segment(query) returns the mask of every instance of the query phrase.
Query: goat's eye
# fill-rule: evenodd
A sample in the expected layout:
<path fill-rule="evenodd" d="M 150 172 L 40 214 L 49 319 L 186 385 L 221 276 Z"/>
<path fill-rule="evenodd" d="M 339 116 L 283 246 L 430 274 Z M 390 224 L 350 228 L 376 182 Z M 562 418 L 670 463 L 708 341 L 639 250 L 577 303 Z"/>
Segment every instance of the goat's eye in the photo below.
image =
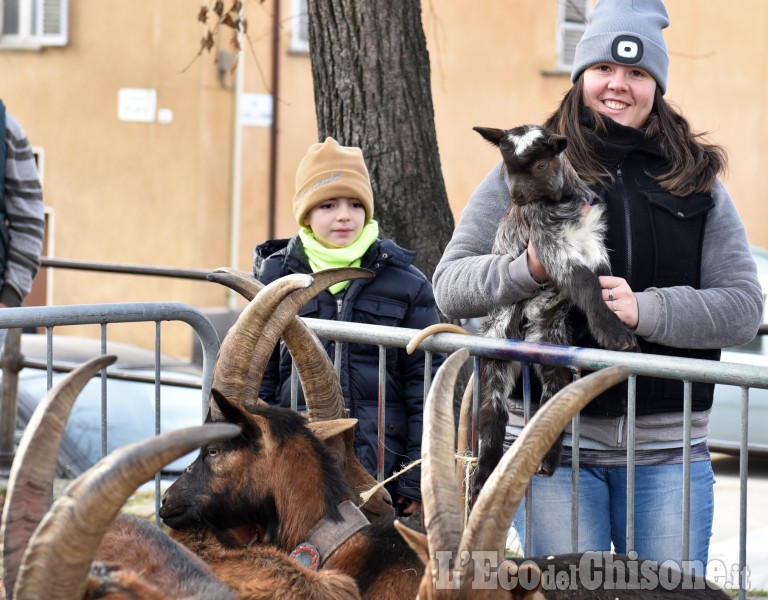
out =
<path fill-rule="evenodd" d="M 214 448 L 209 448 L 207 452 L 207 453 L 209 457 L 216 456 L 218 453 L 218 449 Z"/>
<path fill-rule="evenodd" d="M 535 164 L 535 169 L 540 171 L 545 169 L 547 165 L 547 161 L 540 161 Z"/>

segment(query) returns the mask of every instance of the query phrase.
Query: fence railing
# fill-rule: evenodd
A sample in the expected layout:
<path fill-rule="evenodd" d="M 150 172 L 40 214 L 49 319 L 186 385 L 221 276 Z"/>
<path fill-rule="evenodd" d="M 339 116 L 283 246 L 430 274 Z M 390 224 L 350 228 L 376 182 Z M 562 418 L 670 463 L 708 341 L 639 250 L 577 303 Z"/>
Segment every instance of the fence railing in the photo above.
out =
<path fill-rule="evenodd" d="M 421 348 L 427 351 L 427 374 L 433 352 L 451 352 L 466 346 L 474 358 L 474 369 L 478 370 L 479 358 L 489 358 L 520 361 L 529 367 L 532 362 L 573 367 L 577 371 L 598 369 L 618 364 L 626 365 L 630 370 L 630 416 L 635 409 L 632 402 L 635 379 L 638 375 L 683 380 L 686 399 L 684 409 L 684 440 L 690 440 L 691 422 L 691 382 L 717 383 L 741 387 L 742 432 L 740 462 L 740 545 L 739 572 L 743 574 L 746 561 L 747 430 L 750 387 L 768 389 L 768 369 L 757 366 L 580 348 L 551 346 L 518 341 L 494 339 L 442 332 L 422 342 Z M 219 339 L 214 327 L 201 312 L 187 305 L 178 303 L 127 303 L 115 304 L 12 308 L 0 310 L 0 329 L 30 327 L 45 328 L 48 336 L 49 352 L 47 368 L 50 383 L 54 363 L 50 350 L 54 328 L 63 325 L 96 324 L 102 326 L 102 347 L 106 347 L 108 324 L 145 321 L 155 322 L 157 329 L 155 353 L 159 357 L 161 349 L 159 325 L 162 321 L 180 321 L 188 323 L 199 336 L 203 349 L 202 416 L 205 412 L 215 358 L 219 347 Z M 333 340 L 339 343 L 358 343 L 377 345 L 383 357 L 389 348 L 404 348 L 415 334 L 416 330 L 313 319 L 305 319 L 306 324 L 321 338 Z M 684 494 L 683 526 L 684 534 L 682 561 L 686 559 L 690 515 L 687 509 L 691 498 Z M 632 416 L 628 435 L 628 473 L 632 473 L 634 464 L 634 435 Z M 633 505 L 628 501 L 627 530 L 628 551 L 633 546 L 632 515 Z M 685 474 L 690 474 L 690 448 L 684 454 Z M 633 497 L 634 479 L 630 474 L 627 481 L 628 498 Z M 578 469 L 574 468 L 574 489 L 578 490 Z M 578 495 L 576 495 L 573 516 L 578 515 Z M 573 531 L 572 540 L 576 549 L 578 532 Z M 578 444 L 576 440 L 574 462 L 578 461 Z M 381 402 L 386 404 L 386 396 L 382 388 Z M 431 382 L 426 376 L 425 392 Z M 380 387 L 385 378 L 379 377 Z M 379 439 L 383 445 L 383 432 Z"/>

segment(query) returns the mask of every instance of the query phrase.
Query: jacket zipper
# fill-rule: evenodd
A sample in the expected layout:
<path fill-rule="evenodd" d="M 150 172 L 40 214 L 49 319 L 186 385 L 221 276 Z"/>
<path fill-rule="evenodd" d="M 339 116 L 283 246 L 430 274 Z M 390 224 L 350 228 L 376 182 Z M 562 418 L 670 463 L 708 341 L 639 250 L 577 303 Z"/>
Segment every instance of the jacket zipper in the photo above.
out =
<path fill-rule="evenodd" d="M 341 295 L 338 295 L 336 299 L 337 307 L 337 315 L 341 316 L 342 310 L 342 305 L 343 301 Z"/>
<path fill-rule="evenodd" d="M 622 162 L 617 167 L 617 189 L 619 190 L 624 214 L 624 221 L 626 244 L 626 271 L 625 275 L 627 279 L 631 278 L 632 272 L 632 243 L 631 220 L 631 211 L 629 201 L 626 195 L 623 183 L 622 172 Z"/>

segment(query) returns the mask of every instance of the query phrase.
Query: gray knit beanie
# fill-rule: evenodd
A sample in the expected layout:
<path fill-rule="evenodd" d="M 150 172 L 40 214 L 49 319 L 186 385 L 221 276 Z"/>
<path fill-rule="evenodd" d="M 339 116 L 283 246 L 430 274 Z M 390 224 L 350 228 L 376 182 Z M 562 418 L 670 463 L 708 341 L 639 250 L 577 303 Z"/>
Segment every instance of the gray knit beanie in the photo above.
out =
<path fill-rule="evenodd" d="M 574 83 L 583 71 L 591 65 L 603 62 L 637 66 L 653 76 L 662 94 L 666 92 L 669 59 L 662 32 L 670 23 L 668 14 L 662 0 L 599 0 L 589 18 L 589 24 L 576 48 L 571 79 Z"/>

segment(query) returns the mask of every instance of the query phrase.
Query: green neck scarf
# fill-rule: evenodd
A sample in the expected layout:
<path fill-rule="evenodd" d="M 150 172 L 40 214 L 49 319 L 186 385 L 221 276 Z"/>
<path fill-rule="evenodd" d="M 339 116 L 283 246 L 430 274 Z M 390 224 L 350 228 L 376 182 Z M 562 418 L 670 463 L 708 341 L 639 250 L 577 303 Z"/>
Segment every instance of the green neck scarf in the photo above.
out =
<path fill-rule="evenodd" d="M 301 240 L 311 269 L 313 273 L 319 271 L 331 268 L 350 267 L 359 267 L 361 263 L 361 258 L 374 242 L 378 239 L 379 227 L 375 220 L 371 220 L 363 229 L 357 239 L 347 246 L 336 248 L 329 248 L 321 244 L 310 229 L 306 227 L 301 228 L 298 235 Z M 351 281 L 347 280 L 331 286 L 328 290 L 333 294 L 337 294 L 348 286 Z"/>

